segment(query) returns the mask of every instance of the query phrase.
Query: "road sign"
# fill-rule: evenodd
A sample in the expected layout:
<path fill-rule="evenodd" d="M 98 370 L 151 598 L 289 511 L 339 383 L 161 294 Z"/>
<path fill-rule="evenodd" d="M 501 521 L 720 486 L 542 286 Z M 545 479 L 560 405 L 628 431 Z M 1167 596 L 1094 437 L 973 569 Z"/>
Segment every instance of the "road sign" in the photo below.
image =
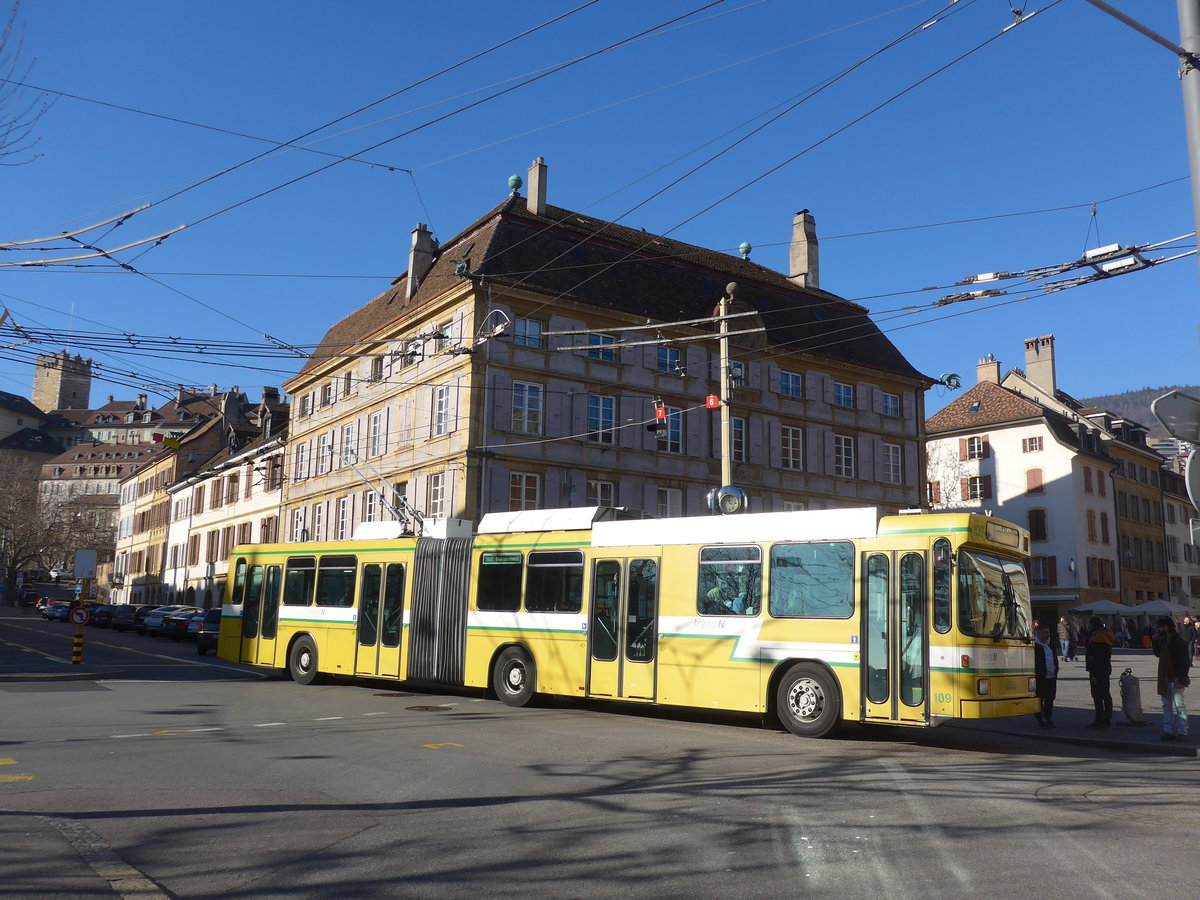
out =
<path fill-rule="evenodd" d="M 79 625 L 83 625 L 87 623 L 90 617 L 89 611 L 84 607 L 76 607 L 70 610 L 69 619 L 73 624 Z"/>
<path fill-rule="evenodd" d="M 82 582 L 77 582 L 74 589 L 74 592 L 77 597 L 82 594 Z"/>
<path fill-rule="evenodd" d="M 1200 443 L 1200 399 L 1173 390 L 1152 401 L 1151 411 L 1173 437 L 1194 443 Z"/>

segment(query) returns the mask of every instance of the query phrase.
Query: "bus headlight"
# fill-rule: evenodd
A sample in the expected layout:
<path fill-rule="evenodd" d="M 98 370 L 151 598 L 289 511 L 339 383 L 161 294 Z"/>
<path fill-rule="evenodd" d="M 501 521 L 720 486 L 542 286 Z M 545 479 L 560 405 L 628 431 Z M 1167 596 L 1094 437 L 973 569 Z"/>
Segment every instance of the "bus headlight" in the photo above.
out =
<path fill-rule="evenodd" d="M 977 693 L 981 696 L 985 696 L 989 694 L 990 684 L 990 680 L 987 678 L 979 678 L 977 681 Z"/>

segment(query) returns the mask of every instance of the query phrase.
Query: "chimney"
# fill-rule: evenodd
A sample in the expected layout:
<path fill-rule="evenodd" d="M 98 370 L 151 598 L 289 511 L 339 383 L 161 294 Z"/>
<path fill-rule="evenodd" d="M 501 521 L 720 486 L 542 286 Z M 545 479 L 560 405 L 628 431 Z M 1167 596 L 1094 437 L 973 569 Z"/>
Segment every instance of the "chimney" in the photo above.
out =
<path fill-rule="evenodd" d="M 425 224 L 419 222 L 412 233 L 412 245 L 410 251 L 407 282 L 406 299 L 411 300 L 426 275 L 433 266 L 435 246 L 432 236 Z"/>
<path fill-rule="evenodd" d="M 528 172 L 527 209 L 531 214 L 538 216 L 544 216 L 546 211 L 547 167 L 542 157 L 538 157 L 533 162 Z"/>
<path fill-rule="evenodd" d="M 977 364 L 977 383 L 988 383 L 999 384 L 1000 363 L 996 359 L 993 354 L 987 354 L 985 357 L 981 358 Z"/>
<path fill-rule="evenodd" d="M 1025 368 L 1027 380 L 1053 397 L 1056 391 L 1056 378 L 1054 358 L 1054 338 L 1053 334 L 1025 340 Z"/>
<path fill-rule="evenodd" d="M 177 385 L 176 396 L 176 401 L 177 405 L 182 405 L 184 402 L 184 387 L 181 385 Z"/>
<path fill-rule="evenodd" d="M 136 403 L 135 408 L 138 409 L 143 410 L 147 409 L 148 394 L 140 393 L 136 395 Z"/>
<path fill-rule="evenodd" d="M 819 288 L 819 270 L 818 247 L 814 217 L 805 209 L 797 213 L 793 220 L 793 233 L 790 248 L 790 271 L 789 280 L 802 287 Z"/>
<path fill-rule="evenodd" d="M 270 386 L 264 386 L 262 390 L 262 403 L 267 404 L 278 405 L 280 401 L 280 393 L 278 387 Z"/>

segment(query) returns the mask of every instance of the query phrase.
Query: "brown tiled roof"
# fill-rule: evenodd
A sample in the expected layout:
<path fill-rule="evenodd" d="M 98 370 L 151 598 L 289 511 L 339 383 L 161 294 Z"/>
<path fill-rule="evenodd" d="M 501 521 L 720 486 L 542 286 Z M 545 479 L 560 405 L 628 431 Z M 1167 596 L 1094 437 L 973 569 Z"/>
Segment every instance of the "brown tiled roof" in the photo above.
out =
<path fill-rule="evenodd" d="M 40 420 L 45 419 L 47 414 L 37 407 L 28 399 L 19 395 L 4 391 L 0 391 L 0 409 L 5 409 L 20 415 L 34 417 Z"/>
<path fill-rule="evenodd" d="M 66 465 L 71 464 L 80 464 L 85 461 L 96 462 L 101 461 L 117 463 L 140 461 L 147 457 L 155 450 L 159 449 L 158 445 L 106 443 L 93 444 L 87 443 L 72 446 L 50 460 L 48 464 Z M 127 453 L 134 454 L 126 459 Z M 110 454 L 106 459 L 103 454 Z"/>
<path fill-rule="evenodd" d="M 998 424 L 1040 418 L 1046 410 L 1041 406 L 993 382 L 980 382 L 940 411 L 926 420 L 926 432 L 931 437 L 938 433 L 978 428 Z M 972 405 L 978 403 L 975 413 L 971 411 Z"/>
<path fill-rule="evenodd" d="M 376 334 L 468 276 L 662 321 L 709 317 L 731 280 L 739 284 L 738 300 L 760 311 L 770 345 L 793 351 L 803 351 L 933 383 L 914 368 L 871 320 L 865 308 L 824 291 L 797 286 L 783 275 L 757 263 L 551 206 L 542 217 L 528 212 L 524 198 L 511 197 L 437 250 L 435 261 L 410 302 L 405 301 L 406 278 L 400 277 L 389 289 L 332 326 L 302 373 L 351 345 Z M 457 271 L 463 260 L 469 276 Z"/>

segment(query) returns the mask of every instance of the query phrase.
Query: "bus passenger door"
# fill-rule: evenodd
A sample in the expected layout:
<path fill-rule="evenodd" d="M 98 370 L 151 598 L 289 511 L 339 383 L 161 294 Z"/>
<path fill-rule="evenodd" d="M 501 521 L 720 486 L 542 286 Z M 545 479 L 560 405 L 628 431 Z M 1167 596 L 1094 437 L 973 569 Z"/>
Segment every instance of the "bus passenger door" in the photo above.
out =
<path fill-rule="evenodd" d="M 241 633 L 242 638 L 239 654 L 239 661 L 253 664 L 257 663 L 262 577 L 262 566 L 246 566 L 244 560 L 240 560 L 235 578 L 234 593 L 235 598 L 240 595 L 242 604 Z"/>
<path fill-rule="evenodd" d="M 915 552 L 865 554 L 863 579 L 861 657 L 863 708 L 863 720 L 923 724 L 928 721 L 928 606 L 925 553 Z"/>
<path fill-rule="evenodd" d="M 591 610 L 589 618 L 589 659 L 588 696 L 607 698 L 654 700 L 656 691 L 658 584 L 659 559 L 599 559 L 593 563 Z"/>
<path fill-rule="evenodd" d="M 281 579 L 281 566 L 266 566 L 264 579 L 260 569 L 259 577 L 262 581 L 260 612 L 261 625 L 255 660 L 260 665 L 275 667 L 282 667 L 276 661 L 276 640 L 278 628 Z M 256 590 L 253 571 L 247 591 Z"/>
<path fill-rule="evenodd" d="M 400 653 L 403 617 L 404 565 L 398 564 L 372 564 L 363 564 L 357 617 L 355 674 L 398 678 L 400 670 Z"/>

